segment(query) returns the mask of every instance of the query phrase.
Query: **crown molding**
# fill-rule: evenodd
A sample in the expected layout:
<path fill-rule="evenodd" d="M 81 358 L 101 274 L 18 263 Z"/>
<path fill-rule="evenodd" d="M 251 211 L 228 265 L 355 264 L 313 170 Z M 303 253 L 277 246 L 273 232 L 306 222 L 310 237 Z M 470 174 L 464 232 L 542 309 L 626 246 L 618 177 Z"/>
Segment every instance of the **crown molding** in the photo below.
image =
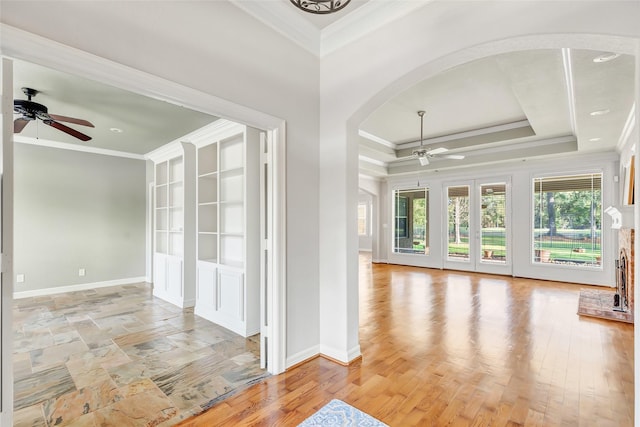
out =
<path fill-rule="evenodd" d="M 476 137 L 506 131 L 523 128 L 531 128 L 529 120 L 525 119 L 519 121 L 470 130 L 466 131 L 429 138 L 422 139 L 423 145 L 429 145 L 438 144 L 460 139 Z M 409 141 L 398 144 L 396 144 L 398 149 L 406 149 L 420 146 L 420 140 Z"/>
<path fill-rule="evenodd" d="M 396 143 L 391 142 L 386 140 L 382 138 L 365 131 L 360 129 L 358 132 L 360 136 L 371 141 L 382 145 L 395 150 L 396 149 L 398 148 Z"/>
<path fill-rule="evenodd" d="M 66 143 L 45 139 L 26 137 L 18 135 L 14 135 L 14 141 L 18 143 L 33 145 L 52 148 L 102 155 L 140 160 L 145 160 L 145 155 L 137 154 L 126 152 L 106 149 L 89 146 L 85 146 L 77 144 Z"/>
<path fill-rule="evenodd" d="M 345 46 L 355 40 L 367 34 L 428 4 L 430 0 L 413 1 L 399 0 L 369 0 L 369 1 L 323 29 L 320 33 L 320 58 Z"/>
<path fill-rule="evenodd" d="M 312 23 L 301 17 L 299 13 L 288 0 L 278 1 L 231 0 L 234 5 L 300 46 L 318 57 L 322 57 L 341 48 L 364 35 L 373 31 L 390 22 L 406 15 L 430 2 L 429 0 L 416 1 L 398 0 L 371 0 L 359 7 L 347 13 L 341 18 L 321 30 Z"/>

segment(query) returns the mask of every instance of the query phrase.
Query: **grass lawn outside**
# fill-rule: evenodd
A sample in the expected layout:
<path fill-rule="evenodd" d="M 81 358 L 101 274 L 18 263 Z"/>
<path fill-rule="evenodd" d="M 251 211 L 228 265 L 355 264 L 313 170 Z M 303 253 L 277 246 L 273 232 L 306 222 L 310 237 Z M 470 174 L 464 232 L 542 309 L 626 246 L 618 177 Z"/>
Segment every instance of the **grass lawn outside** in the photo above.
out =
<path fill-rule="evenodd" d="M 544 235 L 548 230 L 536 229 L 536 244 L 535 249 L 546 250 L 550 252 L 550 263 L 575 263 L 599 264 L 601 255 L 600 232 L 596 233 L 596 238 L 590 239 L 590 230 L 558 230 L 558 235 L 551 237 Z M 484 228 L 482 232 L 482 251 L 491 250 L 493 257 L 504 257 L 506 253 L 505 230 L 501 228 L 496 229 Z M 455 243 L 451 232 L 448 247 L 448 254 L 454 256 L 469 256 L 469 237 L 466 233 L 461 236 L 460 243 Z"/>

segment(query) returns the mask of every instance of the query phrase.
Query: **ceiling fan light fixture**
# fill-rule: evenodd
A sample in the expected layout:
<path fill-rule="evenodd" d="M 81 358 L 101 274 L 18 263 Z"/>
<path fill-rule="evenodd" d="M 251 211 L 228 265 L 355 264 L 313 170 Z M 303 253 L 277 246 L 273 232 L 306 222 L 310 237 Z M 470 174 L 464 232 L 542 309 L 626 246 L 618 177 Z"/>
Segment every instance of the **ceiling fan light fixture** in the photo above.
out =
<path fill-rule="evenodd" d="M 328 14 L 336 12 L 342 9 L 349 4 L 351 0 L 289 0 L 298 8 L 306 12 L 316 14 Z"/>
<path fill-rule="evenodd" d="M 420 161 L 421 166 L 425 166 L 429 165 L 429 160 L 427 156 L 420 156 L 422 157 L 418 157 L 419 163 Z"/>

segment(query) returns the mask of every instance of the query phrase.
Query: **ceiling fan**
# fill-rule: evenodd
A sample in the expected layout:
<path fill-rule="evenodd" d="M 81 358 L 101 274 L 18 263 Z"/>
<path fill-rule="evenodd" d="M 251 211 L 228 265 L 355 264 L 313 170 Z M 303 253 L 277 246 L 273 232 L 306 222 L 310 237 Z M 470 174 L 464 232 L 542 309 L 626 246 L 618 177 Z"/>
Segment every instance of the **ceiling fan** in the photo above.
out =
<path fill-rule="evenodd" d="M 46 125 L 50 126 L 68 134 L 83 141 L 90 141 L 91 137 L 59 122 L 66 122 L 91 127 L 95 125 L 86 120 L 69 117 L 48 113 L 48 108 L 41 104 L 35 102 L 31 100 L 39 91 L 31 88 L 23 87 L 22 90 L 28 99 L 24 100 L 18 99 L 14 100 L 14 113 L 22 115 L 14 121 L 14 133 L 20 133 L 29 122 L 39 119 Z"/>
<path fill-rule="evenodd" d="M 424 117 L 425 111 L 417 111 L 418 117 L 419 115 L 421 121 L 420 142 L 420 148 L 412 151 L 412 155 L 418 158 L 419 162 L 423 166 L 429 165 L 429 159 L 436 157 L 441 158 L 453 159 L 460 160 L 466 157 L 463 155 L 441 155 L 449 150 L 444 147 L 429 149 L 425 148 L 423 144 L 423 127 Z"/>

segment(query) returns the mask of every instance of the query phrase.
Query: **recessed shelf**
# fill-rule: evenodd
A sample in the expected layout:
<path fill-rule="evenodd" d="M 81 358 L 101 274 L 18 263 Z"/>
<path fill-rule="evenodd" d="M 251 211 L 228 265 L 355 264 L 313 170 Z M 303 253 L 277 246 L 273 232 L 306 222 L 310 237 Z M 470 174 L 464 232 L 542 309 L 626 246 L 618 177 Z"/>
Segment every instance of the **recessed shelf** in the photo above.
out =
<path fill-rule="evenodd" d="M 226 169 L 220 171 L 220 175 L 224 176 L 243 175 L 244 171 L 244 167 L 238 167 L 234 168 Z"/>
<path fill-rule="evenodd" d="M 214 171 L 215 172 L 211 172 L 205 173 L 198 175 L 198 178 L 205 180 L 210 179 L 214 180 L 217 178 L 218 174 L 218 172 Z"/>

